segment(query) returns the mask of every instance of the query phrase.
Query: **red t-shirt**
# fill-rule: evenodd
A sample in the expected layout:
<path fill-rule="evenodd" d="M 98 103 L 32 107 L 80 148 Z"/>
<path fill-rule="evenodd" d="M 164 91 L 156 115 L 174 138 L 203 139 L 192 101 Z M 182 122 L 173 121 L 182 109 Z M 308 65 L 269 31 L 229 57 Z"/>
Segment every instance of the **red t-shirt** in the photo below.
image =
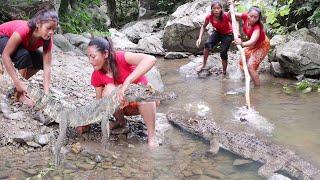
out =
<path fill-rule="evenodd" d="M 224 12 L 222 16 L 222 20 L 221 21 L 215 17 L 215 16 L 210 13 L 211 14 L 207 15 L 205 21 L 210 22 L 214 28 L 215 28 L 217 32 L 221 34 L 226 35 L 232 34 L 232 29 L 231 20 L 228 13 L 226 12 Z"/>
<path fill-rule="evenodd" d="M 91 80 L 91 84 L 95 87 L 103 87 L 108 84 L 111 83 L 117 85 L 123 84 L 126 78 L 132 73 L 135 68 L 135 66 L 127 63 L 125 59 L 125 52 L 123 51 L 117 51 L 115 54 L 119 72 L 119 78 L 114 81 L 113 77 L 111 77 L 106 74 L 101 70 L 94 71 L 92 74 Z M 141 76 L 141 77 L 137 79 L 134 83 L 140 83 L 146 85 L 147 85 L 148 82 L 145 76 Z"/>
<path fill-rule="evenodd" d="M 241 17 L 243 21 L 243 31 L 250 39 L 253 33 L 255 31 L 253 30 L 260 29 L 260 33 L 259 38 L 256 43 L 257 44 L 259 44 L 264 41 L 266 36 L 265 32 L 263 28 L 260 24 L 256 24 L 250 27 L 248 25 L 248 14 L 243 12 Z"/>
<path fill-rule="evenodd" d="M 42 47 L 45 41 L 41 38 L 36 41 L 31 47 L 29 44 L 29 39 L 31 36 L 30 29 L 27 23 L 27 21 L 21 20 L 14 20 L 1 24 L 0 27 L 0 36 L 4 36 L 11 37 L 14 32 L 16 32 L 21 36 L 22 44 L 27 50 L 31 51 L 35 51 L 40 47 Z M 52 42 L 53 44 L 52 37 L 51 37 L 49 45 L 47 49 L 47 51 L 52 49 Z"/>

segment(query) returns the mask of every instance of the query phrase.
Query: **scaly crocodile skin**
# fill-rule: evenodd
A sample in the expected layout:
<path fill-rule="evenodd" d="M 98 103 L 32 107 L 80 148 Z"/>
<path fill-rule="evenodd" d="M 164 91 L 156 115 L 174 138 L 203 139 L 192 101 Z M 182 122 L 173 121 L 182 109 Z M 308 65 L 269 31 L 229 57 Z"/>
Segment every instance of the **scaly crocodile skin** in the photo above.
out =
<path fill-rule="evenodd" d="M 320 170 L 308 162 L 299 157 L 292 151 L 265 139 L 259 138 L 254 135 L 241 132 L 235 128 L 225 128 L 217 126 L 213 120 L 190 113 L 183 110 L 178 110 L 167 113 L 167 118 L 170 123 L 190 133 L 201 137 L 214 143 L 213 139 L 218 141 L 215 144 L 229 151 L 240 156 L 257 161 L 263 164 L 259 169 L 258 173 L 262 176 L 266 177 L 270 177 L 279 171 L 284 172 L 294 178 L 316 180 L 320 179 Z"/>
<path fill-rule="evenodd" d="M 58 165 L 60 164 L 60 151 L 66 136 L 67 127 L 74 127 L 87 125 L 100 122 L 102 123 L 102 135 L 103 133 L 102 141 L 105 145 L 109 134 L 108 129 L 109 131 L 108 125 L 109 119 L 114 113 L 120 105 L 120 101 L 117 97 L 117 93 L 121 87 L 116 88 L 111 94 L 99 100 L 97 100 L 85 106 L 79 107 L 75 109 L 67 106 L 67 104 L 49 95 L 45 95 L 43 91 L 36 85 L 30 83 L 27 90 L 30 97 L 36 102 L 35 106 L 40 109 L 43 109 L 45 114 L 52 118 L 55 122 L 59 123 L 59 135 L 55 145 L 55 164 Z M 167 100 L 176 98 L 176 95 L 173 93 L 161 93 L 154 90 L 149 87 L 144 86 L 135 84 L 130 84 L 125 92 L 124 97 L 128 102 L 154 101 L 155 100 Z"/>

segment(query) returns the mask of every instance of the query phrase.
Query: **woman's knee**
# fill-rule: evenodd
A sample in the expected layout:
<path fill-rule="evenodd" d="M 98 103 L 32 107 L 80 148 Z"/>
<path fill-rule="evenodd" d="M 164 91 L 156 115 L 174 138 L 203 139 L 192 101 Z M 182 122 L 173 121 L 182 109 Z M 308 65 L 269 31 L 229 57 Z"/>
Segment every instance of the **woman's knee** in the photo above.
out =
<path fill-rule="evenodd" d="M 20 69 L 31 68 L 33 67 L 32 63 L 32 59 L 31 55 L 29 51 L 23 48 L 19 48 L 16 52 L 16 53 L 11 56 L 11 58 L 13 62 L 15 67 L 20 70 Z"/>

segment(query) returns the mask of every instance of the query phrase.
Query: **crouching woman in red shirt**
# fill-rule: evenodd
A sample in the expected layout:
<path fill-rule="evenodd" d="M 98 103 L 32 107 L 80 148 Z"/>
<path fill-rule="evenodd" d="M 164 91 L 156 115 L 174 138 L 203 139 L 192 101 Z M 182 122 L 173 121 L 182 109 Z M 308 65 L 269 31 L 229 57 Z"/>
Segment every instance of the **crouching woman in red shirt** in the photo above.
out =
<path fill-rule="evenodd" d="M 122 91 L 123 93 L 130 83 L 140 83 L 145 85 L 149 84 L 144 74 L 148 72 L 154 65 L 156 61 L 156 57 L 147 54 L 126 52 L 122 51 L 113 51 L 112 42 L 107 38 L 94 38 L 89 42 L 87 53 L 91 64 L 94 69 L 91 79 L 91 84 L 94 86 L 96 94 L 96 99 L 99 99 L 112 92 L 116 86 L 122 85 Z M 156 102 L 138 102 L 140 103 L 130 104 L 119 110 L 114 115 L 116 122 L 110 125 L 110 129 L 114 129 L 118 126 L 124 126 L 125 122 L 124 115 L 134 115 L 141 114 L 147 127 L 148 137 L 148 145 L 152 147 L 157 145 L 154 140 L 155 132 Z M 81 128 L 77 129 L 81 131 Z"/>
<path fill-rule="evenodd" d="M 16 96 L 18 100 L 31 106 L 33 105 L 33 101 L 27 97 L 26 90 L 26 85 L 18 77 L 14 68 L 18 69 L 19 73 L 26 79 L 28 79 L 42 69 L 44 70 L 44 75 L 43 84 L 45 93 L 49 93 L 49 87 L 51 79 L 51 61 L 52 57 L 51 52 L 53 41 L 52 37 L 58 25 L 59 19 L 57 13 L 52 10 L 41 10 L 33 18 L 28 21 L 20 20 L 15 20 L 4 23 L 0 25 L 0 52 L 2 55 L 4 67 L 13 81 L 14 84 L 17 91 Z M 43 46 L 43 53 L 36 49 Z"/>

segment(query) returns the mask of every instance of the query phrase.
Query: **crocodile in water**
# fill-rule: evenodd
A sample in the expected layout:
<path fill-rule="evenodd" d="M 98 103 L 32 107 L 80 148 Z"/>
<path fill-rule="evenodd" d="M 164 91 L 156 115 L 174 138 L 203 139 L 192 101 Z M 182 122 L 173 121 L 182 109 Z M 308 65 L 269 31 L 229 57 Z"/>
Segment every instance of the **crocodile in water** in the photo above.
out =
<path fill-rule="evenodd" d="M 201 137 L 210 142 L 213 153 L 217 153 L 219 149 L 219 146 L 227 150 L 244 158 L 253 159 L 251 160 L 257 161 L 263 164 L 258 171 L 259 175 L 266 177 L 270 177 L 279 173 L 283 172 L 293 178 L 302 179 L 311 179 L 316 180 L 320 179 L 320 170 L 308 162 L 299 157 L 292 151 L 274 143 L 269 140 L 261 138 L 251 134 L 240 132 L 236 129 L 230 130 L 230 128 L 219 127 L 212 119 L 187 112 L 183 110 L 178 110 L 167 113 L 167 118 L 170 123 L 190 133 Z"/>

